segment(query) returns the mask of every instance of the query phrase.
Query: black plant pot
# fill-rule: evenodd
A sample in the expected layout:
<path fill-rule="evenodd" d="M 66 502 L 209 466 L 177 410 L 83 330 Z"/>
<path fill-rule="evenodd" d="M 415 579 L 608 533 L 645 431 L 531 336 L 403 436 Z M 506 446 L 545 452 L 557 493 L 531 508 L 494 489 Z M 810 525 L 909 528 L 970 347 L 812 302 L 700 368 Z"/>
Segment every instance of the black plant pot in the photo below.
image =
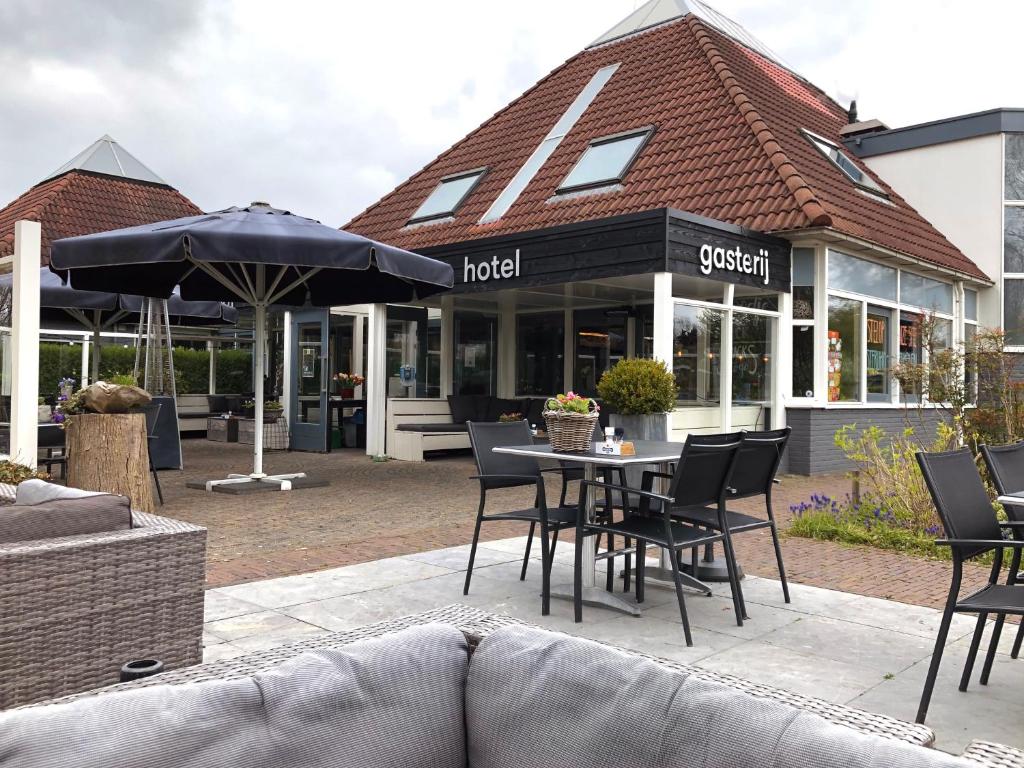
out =
<path fill-rule="evenodd" d="M 151 659 L 144 659 L 131 661 L 123 665 L 120 671 L 120 678 L 121 682 L 128 682 L 158 674 L 164 670 L 164 665 L 162 661 Z"/>

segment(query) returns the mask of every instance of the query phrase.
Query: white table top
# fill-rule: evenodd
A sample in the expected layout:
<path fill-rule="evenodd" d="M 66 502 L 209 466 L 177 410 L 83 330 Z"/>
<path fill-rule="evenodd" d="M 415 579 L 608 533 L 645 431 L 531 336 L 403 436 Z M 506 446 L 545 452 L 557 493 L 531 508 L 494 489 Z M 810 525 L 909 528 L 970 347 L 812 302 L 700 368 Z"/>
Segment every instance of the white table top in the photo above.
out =
<path fill-rule="evenodd" d="M 615 466 L 625 466 L 633 464 L 651 464 L 671 462 L 679 460 L 684 444 L 675 442 L 651 441 L 633 441 L 637 455 L 621 456 L 596 453 L 592 450 L 585 453 L 555 452 L 549 444 L 542 444 L 496 447 L 491 450 L 496 453 L 526 456 L 559 460 L 584 464 L 588 463 Z"/>

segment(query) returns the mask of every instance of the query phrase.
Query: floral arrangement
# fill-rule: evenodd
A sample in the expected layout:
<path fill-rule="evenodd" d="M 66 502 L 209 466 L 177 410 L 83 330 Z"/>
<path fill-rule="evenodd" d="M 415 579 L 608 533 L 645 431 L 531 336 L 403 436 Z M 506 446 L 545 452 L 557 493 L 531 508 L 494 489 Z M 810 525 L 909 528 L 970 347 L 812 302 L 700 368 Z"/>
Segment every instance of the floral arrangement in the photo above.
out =
<path fill-rule="evenodd" d="M 6 460 L 0 461 L 0 483 L 11 485 L 17 485 L 26 480 L 38 478 L 38 479 L 49 480 L 50 476 L 46 473 L 12 461 Z"/>
<path fill-rule="evenodd" d="M 348 389 L 363 385 L 366 377 L 353 373 L 340 372 L 335 374 L 333 378 L 340 388 Z"/>
<path fill-rule="evenodd" d="M 571 391 L 566 394 L 559 394 L 554 397 L 547 400 L 545 406 L 546 411 L 553 411 L 565 413 L 572 413 L 585 414 L 599 411 L 600 407 L 593 399 L 575 393 Z"/>
<path fill-rule="evenodd" d="M 500 414 L 498 420 L 501 423 L 511 423 L 518 422 L 523 420 L 523 415 L 519 412 L 509 412 Z"/>
<path fill-rule="evenodd" d="M 78 392 L 74 392 L 75 379 L 69 377 L 58 380 L 58 393 L 56 405 L 52 411 L 51 420 L 53 423 L 62 424 L 66 421 L 67 416 L 76 413 L 80 412 L 81 408 Z"/>

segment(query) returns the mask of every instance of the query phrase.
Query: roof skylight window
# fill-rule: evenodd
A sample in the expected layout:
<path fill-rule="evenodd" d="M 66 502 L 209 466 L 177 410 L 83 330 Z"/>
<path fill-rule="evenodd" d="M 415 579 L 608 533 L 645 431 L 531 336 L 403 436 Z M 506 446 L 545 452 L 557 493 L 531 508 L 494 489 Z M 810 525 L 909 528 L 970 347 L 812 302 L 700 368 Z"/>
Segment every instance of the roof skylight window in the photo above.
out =
<path fill-rule="evenodd" d="M 651 127 L 595 139 L 584 152 L 558 189 L 559 193 L 591 188 L 616 183 L 622 180 L 642 150 L 652 132 Z"/>
<path fill-rule="evenodd" d="M 873 193 L 883 197 L 888 197 L 882 189 L 872 178 L 862 171 L 846 153 L 835 144 L 808 131 L 804 131 L 804 134 L 812 144 L 857 185 Z"/>
<path fill-rule="evenodd" d="M 410 219 L 411 223 L 442 218 L 453 215 L 464 200 L 475 187 L 487 170 L 482 168 L 445 177 L 418 208 Z"/>

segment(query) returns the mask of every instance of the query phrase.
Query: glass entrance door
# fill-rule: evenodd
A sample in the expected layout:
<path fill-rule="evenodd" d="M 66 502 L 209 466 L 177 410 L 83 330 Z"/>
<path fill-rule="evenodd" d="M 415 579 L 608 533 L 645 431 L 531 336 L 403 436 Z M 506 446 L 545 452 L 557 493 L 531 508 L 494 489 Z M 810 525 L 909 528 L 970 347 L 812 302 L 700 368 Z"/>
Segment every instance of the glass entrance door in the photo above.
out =
<path fill-rule="evenodd" d="M 287 374 L 292 376 L 292 401 L 289 405 L 290 421 L 290 449 L 297 450 L 327 452 L 330 421 L 328 398 L 330 374 L 328 364 L 328 335 L 329 311 L 324 309 L 293 312 L 291 323 L 293 370 Z"/>

